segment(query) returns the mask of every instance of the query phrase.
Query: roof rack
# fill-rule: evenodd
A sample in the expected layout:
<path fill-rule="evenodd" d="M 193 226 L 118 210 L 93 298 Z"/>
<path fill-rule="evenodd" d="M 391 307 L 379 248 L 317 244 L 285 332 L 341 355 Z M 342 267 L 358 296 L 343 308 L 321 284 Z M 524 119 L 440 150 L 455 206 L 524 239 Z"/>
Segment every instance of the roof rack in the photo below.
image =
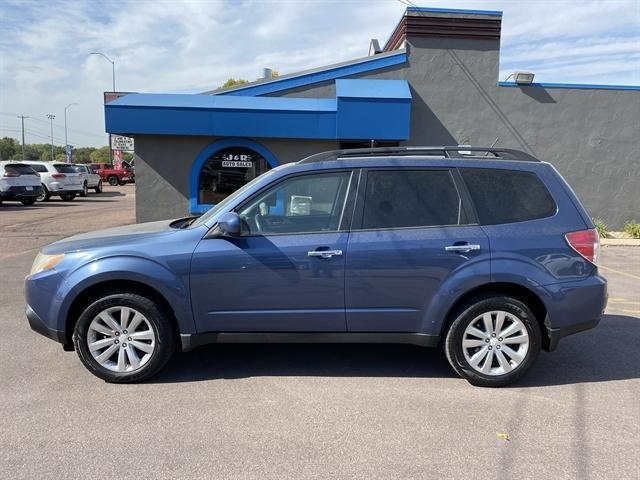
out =
<path fill-rule="evenodd" d="M 339 160 L 357 157 L 402 156 L 433 156 L 462 159 L 467 158 L 479 159 L 483 158 L 494 160 L 498 159 L 505 160 L 528 161 L 539 162 L 540 160 L 525 152 L 514 149 L 498 147 L 486 147 L 460 145 L 454 146 L 414 147 L 410 146 L 400 147 L 386 147 L 351 149 L 336 150 L 324 152 L 312 155 L 301 160 L 297 163 L 310 163 Z"/>

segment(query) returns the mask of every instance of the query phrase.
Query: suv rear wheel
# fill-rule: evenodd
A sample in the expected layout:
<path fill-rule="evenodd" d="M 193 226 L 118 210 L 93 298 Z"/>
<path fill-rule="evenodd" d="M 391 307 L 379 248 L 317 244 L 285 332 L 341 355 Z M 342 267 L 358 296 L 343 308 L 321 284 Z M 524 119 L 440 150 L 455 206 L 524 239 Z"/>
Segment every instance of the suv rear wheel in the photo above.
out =
<path fill-rule="evenodd" d="M 96 300 L 83 311 L 74 329 L 73 340 L 75 348 L 81 361 L 90 372 L 108 382 L 119 383 L 128 383 L 146 380 L 162 369 L 174 352 L 176 339 L 167 314 L 157 303 L 148 298 L 137 294 L 123 293 L 115 293 Z"/>
<path fill-rule="evenodd" d="M 458 374 L 475 386 L 492 387 L 506 386 L 516 381 L 525 374 L 535 361 L 541 349 L 541 336 L 539 324 L 530 309 L 523 303 L 513 298 L 505 296 L 494 296 L 481 299 L 466 307 L 456 317 L 447 333 L 445 344 L 445 353 L 451 365 Z"/>
<path fill-rule="evenodd" d="M 88 186 L 86 180 L 83 184 L 83 188 L 80 194 L 80 197 L 87 197 L 88 193 Z"/>

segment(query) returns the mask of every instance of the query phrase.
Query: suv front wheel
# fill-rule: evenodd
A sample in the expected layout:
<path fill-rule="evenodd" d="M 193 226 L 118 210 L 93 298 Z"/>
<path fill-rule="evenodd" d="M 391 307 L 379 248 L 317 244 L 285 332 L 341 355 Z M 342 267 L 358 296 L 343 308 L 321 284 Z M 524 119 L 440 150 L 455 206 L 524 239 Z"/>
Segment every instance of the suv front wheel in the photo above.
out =
<path fill-rule="evenodd" d="M 458 374 L 474 385 L 488 387 L 500 387 L 513 383 L 523 376 L 536 360 L 541 348 L 541 336 L 539 324 L 530 309 L 523 303 L 513 298 L 505 296 L 494 296 L 478 300 L 465 308 L 457 315 L 447 333 L 445 344 L 445 353 L 451 365 Z"/>
<path fill-rule="evenodd" d="M 81 361 L 90 372 L 108 382 L 119 383 L 127 383 L 143 381 L 151 377 L 161 370 L 170 358 L 175 348 L 176 339 L 167 314 L 155 301 L 137 294 L 117 293 L 100 298 L 89 305 L 82 313 L 75 327 L 73 338 L 75 348 Z"/>

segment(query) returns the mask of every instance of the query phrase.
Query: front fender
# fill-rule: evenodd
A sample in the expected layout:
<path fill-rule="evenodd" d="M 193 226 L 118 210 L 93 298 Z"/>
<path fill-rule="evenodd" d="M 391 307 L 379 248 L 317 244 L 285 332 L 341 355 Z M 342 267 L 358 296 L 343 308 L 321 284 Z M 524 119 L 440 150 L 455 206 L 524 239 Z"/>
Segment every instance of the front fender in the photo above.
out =
<path fill-rule="evenodd" d="M 51 306 L 52 310 L 58 310 L 58 330 L 64 330 L 67 317 L 71 306 L 81 293 L 88 288 L 103 282 L 120 280 L 138 282 L 152 288 L 162 295 L 173 309 L 181 333 L 192 333 L 196 332 L 190 302 L 188 286 L 188 273 L 181 278 L 165 266 L 157 262 L 147 258 L 132 256 L 111 256 L 98 259 L 79 267 L 68 274 L 60 285 Z"/>

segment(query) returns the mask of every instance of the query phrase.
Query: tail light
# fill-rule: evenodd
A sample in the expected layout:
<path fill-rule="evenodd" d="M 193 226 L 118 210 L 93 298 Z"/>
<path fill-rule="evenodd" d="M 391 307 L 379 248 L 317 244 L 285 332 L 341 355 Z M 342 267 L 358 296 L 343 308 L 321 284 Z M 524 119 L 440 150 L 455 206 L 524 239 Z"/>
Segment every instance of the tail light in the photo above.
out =
<path fill-rule="evenodd" d="M 589 230 L 584 230 L 572 232 L 565 234 L 565 238 L 570 247 L 591 263 L 596 264 L 599 256 L 600 244 L 600 239 L 596 229 L 587 229 Z"/>
<path fill-rule="evenodd" d="M 67 178 L 66 177 L 66 175 L 61 173 L 54 173 L 56 174 L 52 174 L 52 178 L 59 179 Z"/>
<path fill-rule="evenodd" d="M 5 171 L 3 175 L 5 177 L 19 177 L 20 175 L 20 173 L 16 170 L 12 168 L 5 168 Z"/>

